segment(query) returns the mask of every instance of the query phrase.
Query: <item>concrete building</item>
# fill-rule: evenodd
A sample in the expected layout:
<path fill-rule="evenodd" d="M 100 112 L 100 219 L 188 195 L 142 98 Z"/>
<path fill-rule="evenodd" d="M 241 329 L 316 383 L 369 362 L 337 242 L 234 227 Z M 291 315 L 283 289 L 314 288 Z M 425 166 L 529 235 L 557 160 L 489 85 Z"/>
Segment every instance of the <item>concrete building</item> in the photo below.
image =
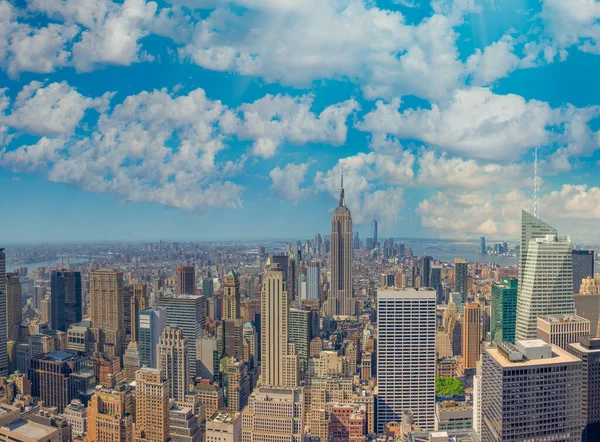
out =
<path fill-rule="evenodd" d="M 515 343 L 516 317 L 518 285 L 518 280 L 514 278 L 502 278 L 499 284 L 492 284 L 491 299 L 491 331 L 490 329 L 491 343 L 505 342 Z"/>
<path fill-rule="evenodd" d="M 140 357 L 138 346 L 136 341 L 131 341 L 128 346 L 123 357 L 123 362 L 124 380 L 128 383 L 132 383 L 135 379 L 135 373 L 141 368 Z"/>
<path fill-rule="evenodd" d="M 224 278 L 223 308 L 222 317 L 223 320 L 233 320 L 240 319 L 240 286 L 239 275 L 235 270 L 231 270 Z"/>
<path fill-rule="evenodd" d="M 331 276 L 330 277 L 330 287 L 329 296 L 327 300 L 327 312 L 328 316 L 354 316 L 353 283 L 352 273 L 353 259 L 353 239 L 352 220 L 350 211 L 346 205 L 345 200 L 342 176 L 339 204 L 335 210 L 332 220 L 331 236 L 330 237 L 331 245 L 330 260 L 329 258 Z"/>
<path fill-rule="evenodd" d="M 481 333 L 481 312 L 479 304 L 475 303 L 467 303 L 465 306 L 463 316 L 462 343 L 463 369 L 474 369 L 480 357 Z"/>
<path fill-rule="evenodd" d="M 219 340 L 215 337 L 204 336 L 196 340 L 196 354 L 197 358 L 196 362 L 197 368 L 197 373 L 195 377 L 212 381 L 214 378 L 218 371 L 218 366 L 221 354 L 219 350 Z"/>
<path fill-rule="evenodd" d="M 140 365 L 141 367 L 156 368 L 158 363 L 158 359 L 157 348 L 163 331 L 166 327 L 166 312 L 164 308 L 150 307 L 139 312 L 139 327 L 138 346 Z"/>
<path fill-rule="evenodd" d="M 468 264 L 466 259 L 462 258 L 454 258 L 454 275 L 455 291 L 460 293 L 461 299 L 461 303 L 464 307 L 467 301 L 468 291 Z"/>
<path fill-rule="evenodd" d="M 86 413 L 87 407 L 79 400 L 75 399 L 65 408 L 64 413 L 67 420 L 71 426 L 72 432 L 73 437 L 82 437 L 86 432 Z"/>
<path fill-rule="evenodd" d="M 169 415 L 170 437 L 170 442 L 198 442 L 202 441 L 202 431 L 199 424 L 198 419 L 194 412 L 194 409 L 190 406 L 184 406 L 173 403 L 170 408 Z"/>
<path fill-rule="evenodd" d="M 307 295 L 307 299 L 316 300 L 320 300 L 321 296 L 320 281 L 320 260 L 311 260 L 308 264 L 306 273 Z"/>
<path fill-rule="evenodd" d="M 235 358 L 228 358 L 226 363 L 227 365 L 226 389 L 227 407 L 228 411 L 236 412 L 240 411 L 246 406 L 251 389 L 250 377 L 248 373 L 248 367 L 246 363 L 242 361 L 236 361 Z"/>
<path fill-rule="evenodd" d="M 205 334 L 205 325 L 206 299 L 204 296 L 182 295 L 183 296 L 159 298 L 158 305 L 166 309 L 166 325 L 174 327 L 178 327 L 183 331 L 184 337 L 188 339 L 189 344 L 194 342 Z M 196 345 L 188 345 L 189 358 L 190 364 L 189 368 L 190 376 L 195 377 L 197 372 L 196 361 Z"/>
<path fill-rule="evenodd" d="M 378 384 L 377 421 L 377 431 L 381 432 L 388 421 L 399 421 L 404 410 L 412 410 L 416 424 L 423 429 L 434 430 L 436 357 L 435 348 L 436 322 L 436 292 L 432 290 L 401 289 L 391 290 L 378 290 L 377 296 L 378 326 L 377 372 Z"/>
<path fill-rule="evenodd" d="M 222 343 L 223 355 L 236 358 L 239 362 L 243 360 L 243 320 L 239 319 L 224 319 L 222 325 Z"/>
<path fill-rule="evenodd" d="M 581 440 L 583 442 L 600 441 L 600 435 L 600 338 L 585 337 L 581 338 L 580 342 L 568 344 L 567 350 L 582 361 L 582 406 L 584 425 L 585 425 Z"/>
<path fill-rule="evenodd" d="M 133 418 L 135 410 L 135 402 L 132 391 L 128 387 L 122 386 L 117 390 L 110 390 L 101 388 L 97 388 L 89 403 L 87 410 L 87 442 L 102 442 L 106 441 L 117 442 L 132 442 L 134 437 Z"/>
<path fill-rule="evenodd" d="M 586 336 L 590 336 L 590 322 L 586 319 L 573 314 L 569 315 L 562 315 L 540 316 L 537 319 L 537 338 L 566 350 L 568 349 L 568 344 L 579 342 L 580 337 Z"/>
<path fill-rule="evenodd" d="M 599 321 L 600 315 L 600 294 L 574 294 L 575 309 L 575 313 L 579 316 L 586 318 L 590 321 L 590 329 L 593 334 L 600 335 L 600 325 Z"/>
<path fill-rule="evenodd" d="M 435 431 L 462 430 L 473 428 L 473 418 L 474 410 L 472 405 L 451 400 L 436 403 L 435 420 Z"/>
<path fill-rule="evenodd" d="M 105 353 L 120 357 L 122 354 L 125 337 L 125 313 L 124 296 L 123 273 L 116 270 L 104 268 L 90 272 L 90 307 L 91 331 L 94 351 Z"/>
<path fill-rule="evenodd" d="M 205 442 L 242 442 L 242 422 L 241 413 L 222 410 L 218 410 L 206 420 L 206 431 Z"/>
<path fill-rule="evenodd" d="M 142 282 L 138 282 L 133 285 L 133 293 L 130 300 L 130 313 L 131 335 L 131 341 L 137 342 L 139 335 L 139 312 L 149 307 L 150 307 L 150 302 L 147 285 Z"/>
<path fill-rule="evenodd" d="M 176 288 L 177 294 L 190 295 L 194 295 L 196 291 L 196 285 L 195 266 L 178 266 L 176 273 Z"/>
<path fill-rule="evenodd" d="M 7 347 L 7 309 L 7 294 L 6 279 L 5 256 L 4 249 L 0 247 L 0 324 L 4 324 L 0 328 L 0 376 L 8 376 L 8 367 L 9 363 Z"/>
<path fill-rule="evenodd" d="M 58 428 L 31 421 L 21 416 L 20 409 L 8 405 L 0 404 L 0 440 L 14 442 L 62 442 L 60 432 Z"/>
<path fill-rule="evenodd" d="M 71 324 L 67 332 L 67 349 L 91 354 L 93 351 L 93 343 L 90 329 L 91 325 L 91 321 L 83 321 L 79 323 Z"/>
<path fill-rule="evenodd" d="M 488 442 L 500 442 L 521 441 L 542 442 L 547 440 L 570 442 L 580 441 L 583 428 L 581 386 L 582 364 L 581 360 L 562 349 L 539 340 L 518 341 L 514 346 L 509 343 L 501 343 L 495 348 L 485 348 L 483 353 L 482 368 L 482 415 L 482 440 Z"/>
<path fill-rule="evenodd" d="M 6 275 L 6 313 L 7 341 L 18 341 L 20 336 L 20 325 L 23 319 L 22 316 L 22 290 L 19 276 L 15 273 L 10 273 Z"/>
<path fill-rule="evenodd" d="M 158 358 L 158 367 L 168 380 L 170 398 L 180 402 L 184 402 L 190 389 L 189 374 L 189 362 L 188 341 L 183 336 L 181 329 L 174 327 L 166 327 L 161 335 L 157 348 Z"/>
<path fill-rule="evenodd" d="M 366 442 L 367 438 L 366 411 L 366 406 L 346 404 L 332 404 L 329 413 L 327 442 Z"/>
<path fill-rule="evenodd" d="M 197 393 L 199 402 L 203 404 L 205 409 L 205 415 L 210 416 L 218 410 L 224 409 L 224 395 L 223 390 L 220 386 L 204 381 L 195 385 L 194 390 Z"/>
<path fill-rule="evenodd" d="M 248 406 L 242 411 L 242 442 L 270 442 L 274 441 L 303 442 L 305 434 L 305 401 L 303 388 L 261 386 L 254 390 L 249 399 Z"/>
<path fill-rule="evenodd" d="M 169 385 L 161 370 L 149 368 L 142 368 L 136 374 L 136 382 L 135 405 L 136 403 L 134 442 L 161 442 L 168 441 L 170 436 L 169 417 Z"/>

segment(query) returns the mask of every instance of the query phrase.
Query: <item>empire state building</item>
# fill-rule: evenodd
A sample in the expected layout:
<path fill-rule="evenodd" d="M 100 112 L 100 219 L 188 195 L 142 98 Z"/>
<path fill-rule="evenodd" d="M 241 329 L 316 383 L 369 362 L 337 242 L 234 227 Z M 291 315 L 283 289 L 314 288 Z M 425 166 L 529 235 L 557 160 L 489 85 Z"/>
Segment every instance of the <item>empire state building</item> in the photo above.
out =
<path fill-rule="evenodd" d="M 345 203 L 343 183 L 343 176 L 342 174 L 339 204 L 335 210 L 333 215 L 330 242 L 331 240 L 330 258 L 331 284 L 326 310 L 329 316 L 354 316 L 353 283 L 352 273 L 353 255 L 353 239 L 352 220 L 350 212 Z"/>

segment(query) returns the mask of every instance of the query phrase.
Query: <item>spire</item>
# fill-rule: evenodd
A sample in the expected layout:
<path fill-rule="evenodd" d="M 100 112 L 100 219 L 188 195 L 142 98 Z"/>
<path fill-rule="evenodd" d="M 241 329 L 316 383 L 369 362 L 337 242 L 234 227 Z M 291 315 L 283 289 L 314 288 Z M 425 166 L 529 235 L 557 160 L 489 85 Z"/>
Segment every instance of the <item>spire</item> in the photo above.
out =
<path fill-rule="evenodd" d="M 533 197 L 534 209 L 534 217 L 538 218 L 538 149 L 536 145 L 535 149 L 534 172 L 534 193 Z"/>
<path fill-rule="evenodd" d="M 340 196 L 339 205 L 341 207 L 345 207 L 344 185 L 343 182 L 343 169 L 342 167 L 341 182 Z"/>

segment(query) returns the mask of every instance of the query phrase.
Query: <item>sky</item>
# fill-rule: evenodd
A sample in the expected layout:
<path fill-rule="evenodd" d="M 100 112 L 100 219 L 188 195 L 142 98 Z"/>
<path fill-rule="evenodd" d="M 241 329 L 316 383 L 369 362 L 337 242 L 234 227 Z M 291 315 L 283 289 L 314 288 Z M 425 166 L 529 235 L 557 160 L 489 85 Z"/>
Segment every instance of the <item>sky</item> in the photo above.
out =
<path fill-rule="evenodd" d="M 600 3 L 596 0 L 201 0 L 0 0 L 0 202 L 3 206 L 0 243 L 92 241 L 303 239 L 328 232 L 343 169 L 346 199 L 360 237 L 367 238 L 371 219 L 379 220 L 379 237 L 516 239 L 519 235 L 521 209 L 532 210 L 535 147 L 539 158 L 539 216 L 577 241 L 600 241 Z"/>

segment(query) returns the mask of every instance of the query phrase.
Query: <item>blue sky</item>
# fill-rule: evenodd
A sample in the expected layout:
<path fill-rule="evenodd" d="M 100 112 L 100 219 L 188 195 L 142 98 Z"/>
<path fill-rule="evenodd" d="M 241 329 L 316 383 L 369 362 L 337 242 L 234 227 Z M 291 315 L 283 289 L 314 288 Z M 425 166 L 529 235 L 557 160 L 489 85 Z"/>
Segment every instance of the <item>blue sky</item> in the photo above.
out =
<path fill-rule="evenodd" d="M 533 152 L 537 145 L 540 159 L 540 216 L 577 240 L 600 240 L 600 179 L 597 170 L 600 157 L 600 5 L 597 0 L 428 0 L 177 0 L 156 2 L 143 0 L 0 0 L 0 181 L 4 211 L 0 243 L 39 241 L 304 238 L 328 231 L 343 167 L 347 199 L 357 229 L 366 237 L 372 217 L 379 219 L 382 236 L 512 239 L 518 237 L 520 210 L 532 208 Z"/>

